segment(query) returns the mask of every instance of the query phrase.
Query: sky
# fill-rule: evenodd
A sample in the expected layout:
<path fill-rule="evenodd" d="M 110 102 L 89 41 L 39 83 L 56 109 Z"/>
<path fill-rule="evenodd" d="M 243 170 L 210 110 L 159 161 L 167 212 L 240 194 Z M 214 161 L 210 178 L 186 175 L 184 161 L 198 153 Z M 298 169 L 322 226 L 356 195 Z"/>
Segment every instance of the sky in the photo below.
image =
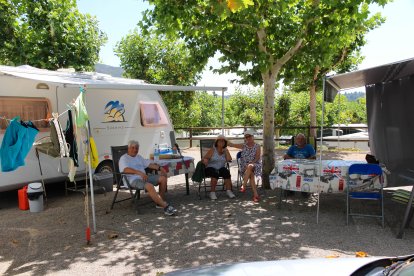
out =
<path fill-rule="evenodd" d="M 373 12 L 379 12 L 386 17 L 386 22 L 376 29 L 372 30 L 366 37 L 367 43 L 362 49 L 362 54 L 365 58 L 358 68 L 363 69 L 414 57 L 414 0 L 396 0 L 382 8 L 375 6 L 371 6 L 370 10 Z M 150 7 L 148 3 L 141 0 L 77 0 L 79 10 L 83 13 L 88 13 L 96 17 L 99 22 L 100 29 L 106 33 L 108 37 L 108 41 L 105 46 L 101 49 L 100 58 L 100 62 L 112 66 L 119 66 L 120 62 L 117 56 L 114 55 L 113 49 L 118 42 L 131 31 L 135 28 L 141 17 L 141 13 Z M 229 80 L 237 78 L 234 74 L 219 75 L 205 69 L 198 85 L 203 86 L 221 86 L 228 87 L 228 92 L 232 93 L 238 84 L 231 84 Z M 206 68 L 212 67 L 218 67 L 217 59 L 212 58 Z"/>

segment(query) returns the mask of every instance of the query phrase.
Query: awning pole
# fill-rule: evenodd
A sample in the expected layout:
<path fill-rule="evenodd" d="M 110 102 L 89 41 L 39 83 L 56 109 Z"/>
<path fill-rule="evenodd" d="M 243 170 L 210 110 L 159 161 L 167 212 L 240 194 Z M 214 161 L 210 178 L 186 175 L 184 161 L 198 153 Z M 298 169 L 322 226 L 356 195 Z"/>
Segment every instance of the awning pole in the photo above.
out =
<path fill-rule="evenodd" d="M 324 122 L 325 102 L 325 88 L 326 76 L 324 76 L 323 81 L 323 87 L 322 106 L 322 111 L 321 126 L 320 139 L 319 154 L 319 169 L 320 175 L 321 177 L 323 172 L 322 169 L 322 156 L 323 136 L 323 128 Z M 318 185 L 317 204 L 317 225 L 319 222 L 319 215 L 320 195 L 320 177 L 318 177 Z"/>
<path fill-rule="evenodd" d="M 91 135 L 90 130 L 89 119 L 86 123 L 87 133 L 87 143 L 88 151 L 87 149 L 88 159 L 89 178 L 90 184 L 91 206 L 92 210 L 93 228 L 93 230 L 95 234 L 97 233 L 96 226 L 95 208 L 94 195 L 93 177 L 91 165 L 91 158 L 92 158 L 90 142 L 90 137 Z"/>

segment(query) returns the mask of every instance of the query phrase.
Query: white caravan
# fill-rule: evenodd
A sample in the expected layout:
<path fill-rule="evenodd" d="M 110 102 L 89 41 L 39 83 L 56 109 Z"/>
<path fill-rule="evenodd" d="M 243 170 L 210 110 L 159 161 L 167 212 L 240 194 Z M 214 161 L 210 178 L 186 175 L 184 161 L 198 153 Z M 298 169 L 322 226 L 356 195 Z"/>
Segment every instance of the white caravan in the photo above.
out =
<path fill-rule="evenodd" d="M 50 117 L 51 112 L 64 113 L 59 118 L 62 128 L 66 128 L 68 105 L 80 94 L 80 87 L 86 86 L 86 107 L 89 117 L 91 133 L 94 139 L 98 150 L 100 163 L 95 172 L 107 170 L 112 168 L 110 146 L 125 145 L 131 138 L 140 141 L 140 154 L 147 158 L 153 149 L 155 144 L 166 144 L 171 145 L 170 137 L 174 130 L 172 123 L 165 105 L 157 91 L 186 91 L 207 90 L 218 91 L 227 89 L 220 87 L 195 87 L 158 85 L 148 84 L 141 80 L 119 78 L 93 73 L 82 73 L 51 71 L 39 69 L 27 66 L 16 67 L 0 66 L 0 117 L 11 119 L 18 116 L 25 121 L 34 121 Z M 39 181 L 41 177 L 37 158 L 33 147 L 25 160 L 26 165 L 11 172 L 0 172 L 0 192 L 19 188 L 32 182 Z M 65 179 L 68 173 L 67 159 L 58 159 L 39 153 L 43 177 L 46 182 L 59 181 Z M 39 130 L 36 140 L 49 135 L 50 131 L 47 122 L 35 122 Z M 0 141 L 2 141 L 8 121 L 0 118 Z M 78 174 L 86 171 L 82 153 L 80 149 Z"/>

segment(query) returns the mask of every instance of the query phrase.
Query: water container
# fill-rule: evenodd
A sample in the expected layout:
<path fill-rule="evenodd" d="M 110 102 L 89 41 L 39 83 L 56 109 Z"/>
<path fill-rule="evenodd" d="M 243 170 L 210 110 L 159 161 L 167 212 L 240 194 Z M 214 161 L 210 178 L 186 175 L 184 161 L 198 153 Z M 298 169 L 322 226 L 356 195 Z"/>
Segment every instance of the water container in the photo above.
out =
<path fill-rule="evenodd" d="M 29 203 L 27 195 L 27 191 L 28 187 L 27 185 L 20 189 L 18 191 L 18 205 L 20 210 L 29 210 Z"/>
<path fill-rule="evenodd" d="M 160 155 L 159 151 L 159 148 L 157 144 L 156 143 L 154 150 L 154 161 L 157 162 L 159 161 L 159 153 Z"/>
<path fill-rule="evenodd" d="M 41 183 L 30 183 L 28 186 L 27 195 L 29 202 L 30 212 L 39 212 L 43 211 L 43 188 Z"/>

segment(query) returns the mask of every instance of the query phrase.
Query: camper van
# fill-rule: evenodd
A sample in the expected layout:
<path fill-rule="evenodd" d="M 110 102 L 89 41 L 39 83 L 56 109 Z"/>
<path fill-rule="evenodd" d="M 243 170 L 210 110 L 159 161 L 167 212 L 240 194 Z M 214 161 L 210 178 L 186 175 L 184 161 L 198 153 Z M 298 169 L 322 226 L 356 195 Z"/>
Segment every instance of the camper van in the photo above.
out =
<path fill-rule="evenodd" d="M 134 139 L 140 141 L 140 154 L 147 159 L 154 148 L 155 144 L 166 144 L 171 146 L 174 132 L 173 126 L 166 107 L 157 91 L 174 91 L 219 90 L 225 88 L 211 87 L 186 87 L 148 84 L 141 80 L 118 78 L 100 74 L 50 71 L 27 66 L 17 67 L 0 66 L 0 138 L 2 142 L 9 120 L 17 116 L 24 121 L 33 121 L 39 130 L 35 141 L 50 135 L 50 129 L 48 121 L 38 121 L 50 117 L 52 112 L 60 114 L 59 121 L 64 130 L 68 119 L 67 113 L 68 107 L 80 93 L 80 88 L 85 88 L 85 104 L 89 116 L 90 132 L 95 141 L 99 156 L 99 164 L 94 172 L 112 171 L 112 164 L 110 146 L 126 145 L 129 140 Z M 25 165 L 11 172 L 0 172 L 0 192 L 18 188 L 41 179 L 40 168 L 41 165 L 43 179 L 47 182 L 63 181 L 68 175 L 67 158 L 53 158 L 40 152 L 38 161 L 33 147 L 25 159 Z M 80 155 L 78 173 L 85 173 L 82 150 L 78 149 Z"/>

